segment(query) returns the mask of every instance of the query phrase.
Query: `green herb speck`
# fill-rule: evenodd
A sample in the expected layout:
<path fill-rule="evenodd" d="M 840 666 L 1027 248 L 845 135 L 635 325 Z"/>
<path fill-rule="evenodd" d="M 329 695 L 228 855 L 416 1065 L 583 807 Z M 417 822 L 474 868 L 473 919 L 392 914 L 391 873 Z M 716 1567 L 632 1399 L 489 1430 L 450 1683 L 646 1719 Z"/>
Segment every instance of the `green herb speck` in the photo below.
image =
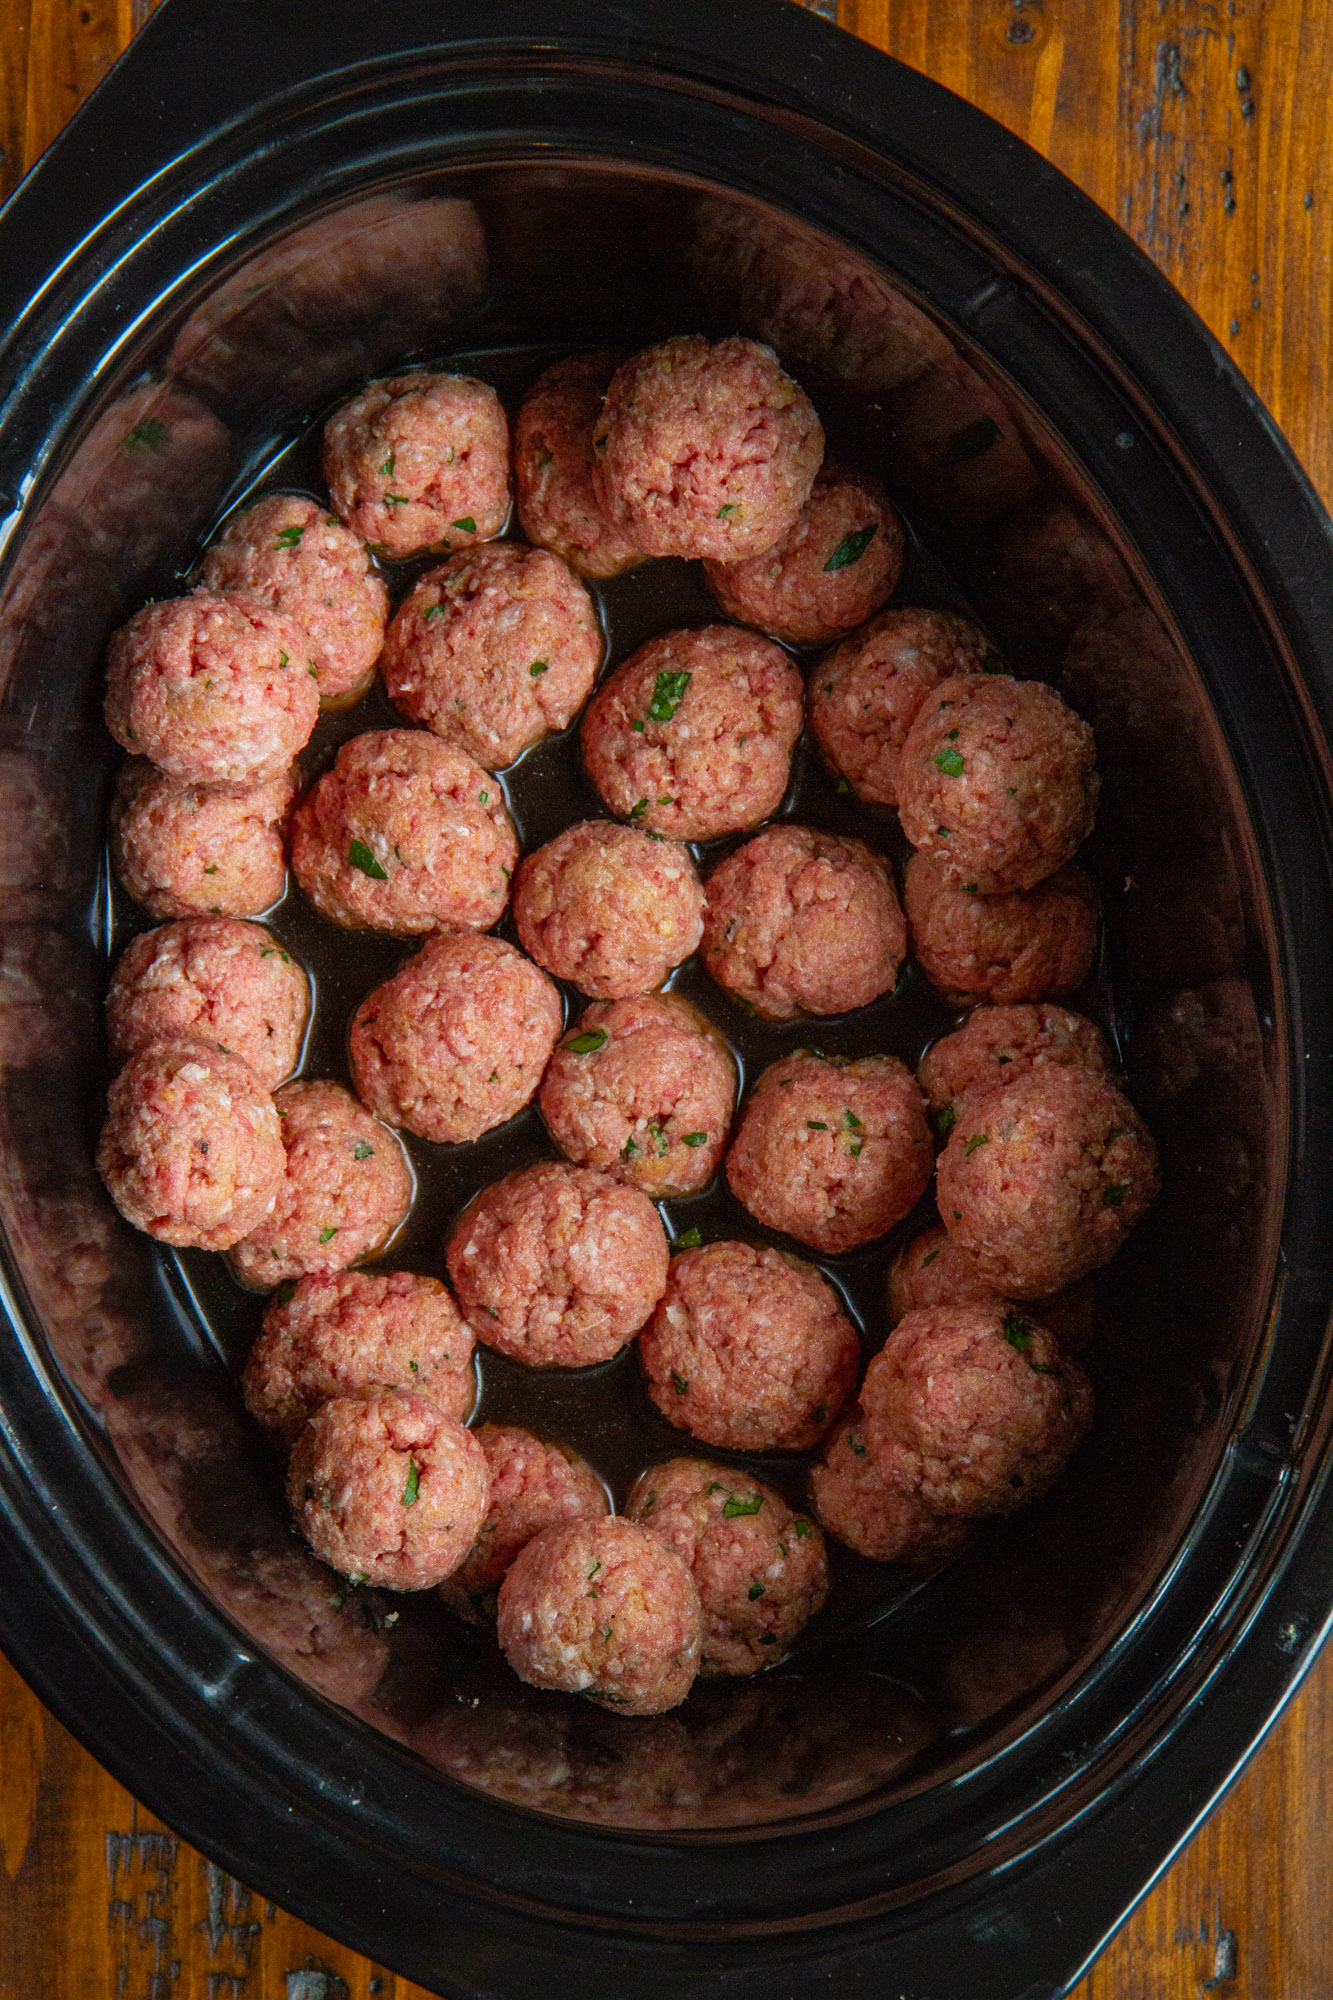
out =
<path fill-rule="evenodd" d="M 798 1539 L 808 1539 L 812 1532 L 811 1522 L 803 1517 L 796 1517 L 794 1523 L 795 1532 Z"/>
<path fill-rule="evenodd" d="M 946 775 L 953 777 L 962 775 L 965 767 L 963 758 L 959 752 L 950 746 L 945 746 L 935 756 L 934 761 L 936 768 Z"/>
<path fill-rule="evenodd" d="M 529 669 L 530 677 L 536 678 L 545 673 L 549 667 L 549 662 L 543 659 L 538 659 L 532 663 Z"/>
<path fill-rule="evenodd" d="M 465 533 L 473 534 L 477 532 L 475 519 L 471 515 L 454 520 L 451 525 Z"/>
<path fill-rule="evenodd" d="M 708 1136 L 707 1132 L 693 1132 L 682 1135 L 682 1143 L 687 1147 L 695 1148 L 706 1143 Z"/>
<path fill-rule="evenodd" d="M 938 1248 L 926 1254 L 922 1261 L 921 1268 L 925 1269 L 940 1256 L 941 1252 Z"/>
<path fill-rule="evenodd" d="M 162 421 L 152 418 L 146 418 L 135 425 L 128 434 L 125 442 L 127 448 L 143 447 L 155 451 L 159 451 L 167 435 L 167 427 Z"/>
<path fill-rule="evenodd" d="M 353 839 L 350 843 L 348 851 L 348 862 L 372 880 L 383 881 L 388 880 L 387 872 L 381 865 L 369 847 L 359 839 Z"/>
<path fill-rule="evenodd" d="M 297 1281 L 293 1279 L 288 1279 L 278 1286 L 274 1294 L 275 1302 L 281 1306 L 288 1304 L 294 1296 L 297 1288 Z"/>
<path fill-rule="evenodd" d="M 837 572 L 856 563 L 864 555 L 878 530 L 878 524 L 873 523 L 864 527 L 850 531 L 841 539 L 824 565 L 825 573 Z"/>
<path fill-rule="evenodd" d="M 1122 1205 L 1125 1195 L 1129 1190 L 1129 1184 L 1119 1184 L 1110 1186 L 1103 1191 L 1103 1203 L 1117 1208 Z"/>
<path fill-rule="evenodd" d="M 698 1226 L 693 1226 L 674 1239 L 672 1250 L 676 1253 L 701 1247 L 702 1241 L 701 1231 Z"/>
<path fill-rule="evenodd" d="M 688 1380 L 672 1370 L 671 1379 L 676 1395 L 683 1395 L 687 1393 L 689 1385 Z"/>
<path fill-rule="evenodd" d="M 656 678 L 653 692 L 649 705 L 649 715 L 654 721 L 667 722 L 673 718 L 689 686 L 692 676 L 690 671 L 659 673 Z"/>
<path fill-rule="evenodd" d="M 965 1157 L 969 1157 L 981 1146 L 988 1142 L 990 1134 L 984 1132 L 972 1135 L 968 1140 L 965 1148 Z"/>
<path fill-rule="evenodd" d="M 359 1162 L 373 1156 L 375 1149 L 370 1143 L 364 1140 L 358 1140 L 354 1148 L 353 1158 Z"/>
<path fill-rule="evenodd" d="M 415 1459 L 409 1456 L 408 1471 L 402 1497 L 402 1503 L 404 1507 L 415 1505 L 418 1498 L 420 1479 L 420 1470 Z"/>
<path fill-rule="evenodd" d="M 731 1494 L 723 1504 L 722 1513 L 725 1519 L 756 1515 L 763 1506 L 762 1494 L 757 1493 L 744 1498 Z"/>
<path fill-rule="evenodd" d="M 751 1584 L 747 1593 L 749 1601 L 754 1601 L 761 1597 L 765 1594 L 765 1585 L 761 1582 L 756 1582 Z"/>
<path fill-rule="evenodd" d="M 596 1028 L 577 1035 L 565 1045 L 571 1052 L 578 1054 L 590 1054 L 598 1051 L 607 1043 L 608 1035 L 604 1029 Z"/>
<path fill-rule="evenodd" d="M 1025 1353 L 1031 1342 L 1031 1324 L 1020 1314 L 1010 1310 L 1002 1316 L 1001 1327 L 1005 1340 L 1020 1353 Z"/>

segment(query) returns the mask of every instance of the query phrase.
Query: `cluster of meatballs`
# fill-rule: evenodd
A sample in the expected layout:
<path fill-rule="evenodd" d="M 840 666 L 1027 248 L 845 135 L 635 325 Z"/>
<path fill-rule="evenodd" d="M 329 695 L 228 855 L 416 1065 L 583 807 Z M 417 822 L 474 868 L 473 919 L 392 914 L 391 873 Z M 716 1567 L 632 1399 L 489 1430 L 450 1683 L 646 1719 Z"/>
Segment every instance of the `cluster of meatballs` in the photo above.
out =
<path fill-rule="evenodd" d="M 327 421 L 323 457 L 331 504 L 273 493 L 232 517 L 185 595 L 141 610 L 111 641 L 105 716 L 127 752 L 111 822 L 119 878 L 160 923 L 125 949 L 107 997 L 113 1079 L 98 1166 L 121 1213 L 160 1242 L 224 1251 L 239 1282 L 270 1297 L 242 1382 L 247 1407 L 287 1457 L 289 1504 L 314 1553 L 352 1581 L 440 1594 L 461 1617 L 491 1626 L 521 1677 L 639 1715 L 677 1704 L 697 1673 L 746 1674 L 783 1656 L 829 1591 L 825 1529 L 870 1559 L 929 1566 L 1056 1479 L 1091 1417 L 1091 1389 L 1070 1348 L 1087 1322 L 1081 1279 L 1112 1256 L 1157 1191 L 1156 1156 L 1096 1026 L 1056 1004 L 1086 978 L 1098 943 L 1098 902 L 1074 855 L 1093 824 L 1097 782 L 1092 734 L 1050 687 L 1009 677 L 980 629 L 953 613 L 886 607 L 903 563 L 904 527 L 877 481 L 827 462 L 816 411 L 767 346 L 690 337 L 559 361 L 524 396 L 512 429 L 493 389 L 466 376 L 418 373 L 371 384 Z M 508 1425 L 472 1428 L 476 1342 L 536 1369 L 593 1367 L 635 1343 L 648 1395 L 669 1424 L 715 1452 L 819 1453 L 806 1514 L 736 1465 L 689 1455 L 647 1468 L 617 1515 L 597 1473 L 574 1452 Z M 911 1070 L 889 1054 L 849 1060 L 798 1047 L 761 1072 L 737 1114 L 738 1066 L 717 1028 L 664 982 L 694 953 L 730 999 L 771 1022 L 847 1014 L 894 990 L 909 943 L 928 980 L 970 1017 Z M 288 859 L 301 891 L 331 924 L 423 942 L 353 1013 L 346 1042 L 353 1086 L 299 1076 L 311 1004 L 309 975 L 259 917 L 283 894 Z M 354 1268 L 388 1249 L 414 1202 L 413 1171 L 399 1134 L 463 1147 L 535 1102 L 557 1154 L 478 1191 L 444 1246 L 448 1279 Z M 863 1374 L 860 1338 L 830 1280 L 788 1248 L 667 1235 L 655 1201 L 701 1192 L 719 1173 L 758 1224 L 824 1256 L 873 1243 L 906 1219 L 935 1180 L 941 1222 L 898 1254 L 886 1304 L 892 1334 Z M 659 555 L 698 559 L 726 622 L 658 634 L 599 680 L 603 637 L 587 584 Z M 524 855 L 497 772 L 580 714 L 583 763 L 607 811 Z M 776 819 L 805 722 L 843 790 L 897 811 L 912 848 L 901 906 L 889 861 L 863 841 Z M 295 765 L 323 706 L 354 702 L 378 673 L 405 726 L 357 734 L 304 789 Z M 383 558 L 431 557 L 391 617 Z M 741 836 L 702 877 L 690 844 Z M 568 1023 L 559 980 L 587 1003 Z M 508 910 L 519 945 L 491 934 Z M 526 542 L 504 538 L 514 502 Z"/>

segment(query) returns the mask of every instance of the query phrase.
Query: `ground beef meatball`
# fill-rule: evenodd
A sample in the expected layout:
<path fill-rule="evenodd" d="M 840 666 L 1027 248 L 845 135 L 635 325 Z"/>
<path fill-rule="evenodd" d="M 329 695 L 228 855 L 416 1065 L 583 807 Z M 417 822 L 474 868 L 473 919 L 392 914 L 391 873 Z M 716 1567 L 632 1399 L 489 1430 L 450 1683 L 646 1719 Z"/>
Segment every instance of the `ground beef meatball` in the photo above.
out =
<path fill-rule="evenodd" d="M 339 1271 L 381 1250 L 408 1215 L 414 1192 L 411 1172 L 397 1136 L 363 1109 L 345 1088 L 330 1081 L 296 1081 L 283 1086 L 275 1097 L 286 1155 L 285 1172 L 267 1218 L 234 1246 L 233 1270 L 244 1285 L 265 1291 L 293 1279 Z"/>
<path fill-rule="evenodd" d="M 1092 828 L 1098 787 L 1092 731 L 1048 686 L 985 673 L 958 675 L 940 684 L 919 712 L 903 746 L 898 781 L 900 817 L 905 835 L 920 852 L 936 859 L 948 879 L 985 896 L 1033 888 L 1068 861 Z"/>
<path fill-rule="evenodd" d="M 581 730 L 586 769 L 610 811 L 639 828 L 681 840 L 706 840 L 754 826 L 777 810 L 788 784 L 792 754 L 803 725 L 802 679 L 792 659 L 770 641 L 725 625 L 663 634 L 648 641 L 603 682 L 587 709 Z"/>
<path fill-rule="evenodd" d="M 97 1151 L 97 1167 L 119 1211 L 137 1228 L 168 1244 L 218 1250 L 230 1248 L 263 1222 L 274 1206 L 284 1173 L 283 1143 L 273 1099 L 243 1060 L 208 1043 L 176 1040 L 150 1044 L 133 1055 L 109 1088 L 107 1117 Z"/>
<path fill-rule="evenodd" d="M 731 1191 L 758 1221 L 829 1254 L 849 1250 L 883 1235 L 912 1210 L 929 1184 L 934 1166 L 934 1150 L 917 1081 L 899 1060 L 885 1055 L 851 1061 L 799 1050 L 764 1069 L 748 1098 L 725 1167 Z"/>
<path fill-rule="evenodd" d="M 287 882 L 284 831 L 297 788 L 291 772 L 254 785 L 231 787 L 184 785 L 164 774 L 145 759 L 130 759 L 119 773 L 109 821 L 112 863 L 126 890 L 156 918 L 163 919 L 209 913 L 239 917 L 259 915 L 282 897 Z"/>
<path fill-rule="evenodd" d="M 515 881 L 513 913 L 521 943 L 538 964 L 591 998 L 619 1000 L 659 988 L 669 972 L 697 949 L 703 929 L 704 893 L 687 849 L 633 829 L 598 820 L 573 825 L 524 860 Z"/>
<path fill-rule="evenodd" d="M 445 1286 L 437 1279 L 405 1272 L 340 1271 L 287 1282 L 272 1298 L 241 1378 L 246 1408 L 278 1444 L 290 1447 L 318 1408 L 330 1400 L 392 1389 L 410 1389 L 425 1396 L 453 1419 L 465 1421 L 475 1400 L 474 1339 Z"/>
<path fill-rule="evenodd" d="M 487 770 L 507 765 L 547 734 L 564 729 L 590 694 L 602 653 L 602 638 L 593 604 L 580 580 L 555 555 L 512 542 L 461 553 L 420 578 L 392 621 L 384 651 L 383 675 L 390 698 L 405 718 L 458 745 Z"/>
<path fill-rule="evenodd" d="M 770 828 L 725 858 L 709 876 L 703 938 L 703 960 L 712 977 L 729 993 L 761 1016 L 776 1019 L 847 1012 L 866 1005 L 895 986 L 905 947 L 905 925 L 887 863 L 862 842 L 786 823 Z"/>
<path fill-rule="evenodd" d="M 319 1559 L 352 1580 L 397 1590 L 422 1590 L 441 1583 L 463 1561 L 486 1513 L 489 1481 L 484 1453 L 472 1434 L 423 1394 L 400 1389 L 330 1400 L 314 1413 L 296 1441 L 288 1471 L 287 1497 L 302 1533 Z"/>
<path fill-rule="evenodd" d="M 859 1342 L 834 1290 L 814 1268 L 777 1250 L 723 1241 L 673 1257 L 665 1294 L 638 1344 L 650 1397 L 672 1424 L 717 1447 L 754 1451 L 811 1449 L 854 1387 L 860 1359 Z"/>
<path fill-rule="evenodd" d="M 977 625 L 955 614 L 928 609 L 896 608 L 884 612 L 837 647 L 812 670 L 808 695 L 810 725 L 825 759 L 864 801 L 891 807 L 898 804 L 897 780 L 902 748 L 910 728 L 930 691 L 950 677 L 989 670 L 987 660 L 998 666 L 1000 660 Z"/>
<path fill-rule="evenodd" d="M 965 1304 L 1004 1310 L 1011 1302 L 980 1278 L 940 1223 L 922 1232 L 898 1251 L 889 1270 L 886 1301 L 889 1324 L 894 1326 L 910 1312 L 944 1305 Z M 1093 1331 L 1095 1302 L 1091 1285 L 1082 1280 L 1040 1301 L 1041 1320 L 1071 1354 L 1085 1344 Z"/>
<path fill-rule="evenodd" d="M 516 1115 L 533 1097 L 562 1026 L 563 1010 L 559 992 L 544 974 L 512 946 L 496 938 L 465 933 L 430 939 L 393 977 L 371 993 L 356 1011 L 349 1034 L 349 1056 L 358 1093 L 380 1118 L 438 1143 L 467 1142 Z"/>
<path fill-rule="evenodd" d="M 698 1591 L 682 1558 L 636 1524 L 616 1516 L 598 1520 L 576 1520 L 547 1528 L 527 1542 L 508 1570 L 499 1593 L 498 1637 L 511 1668 L 530 1685 L 586 1695 L 591 1701 L 629 1715 L 652 1715 L 673 1707 L 685 1698 L 698 1670 L 703 1633 Z"/>
<path fill-rule="evenodd" d="M 307 636 L 292 619 L 250 597 L 202 592 L 145 606 L 110 639 L 105 715 L 110 733 L 123 748 L 146 756 L 170 776 L 185 784 L 251 784 L 282 776 L 308 740 L 318 716 L 319 694 Z"/>
<path fill-rule="evenodd" d="M 498 1588 L 517 1554 L 540 1531 L 566 1522 L 604 1518 L 611 1510 L 605 1484 L 582 1457 L 564 1446 L 545 1442 L 519 1427 L 484 1424 L 474 1434 L 486 1457 L 490 1478 L 489 1502 L 486 1515 L 469 1555 L 439 1591 L 448 1606 L 470 1622 L 490 1624 L 495 1618 Z"/>
<path fill-rule="evenodd" d="M 892 1480 L 906 1461 L 914 1469 L 922 1501 L 940 1513 L 971 1518 L 1009 1512 L 1042 1494 L 1059 1475 L 1092 1417 L 1092 1389 L 1079 1365 L 1063 1354 L 1051 1334 L 1016 1310 L 969 1305 L 946 1305 L 911 1313 L 901 1321 L 867 1372 L 861 1396 L 866 1442 L 882 1476 Z"/>
<path fill-rule="evenodd" d="M 1009 1299 L 1041 1299 L 1106 1263 L 1159 1192 L 1156 1148 L 1140 1117 L 1113 1084 L 1085 1070 L 1047 1065 L 1035 1068 L 1009 1088 L 963 1105 L 937 1169 L 940 1215 L 954 1243 L 983 1280 Z"/>
<path fill-rule="evenodd" d="M 832 1534 L 871 1561 L 909 1563 L 913 1568 L 932 1569 L 953 1557 L 970 1538 L 973 1531 L 966 1520 L 937 1513 L 925 1504 L 919 1493 L 916 1463 L 893 1439 L 884 1439 L 881 1457 L 887 1470 L 883 1472 L 868 1448 L 864 1419 L 859 1405 L 849 1405 L 825 1440 L 820 1460 L 810 1471 L 810 1487 L 814 1509 L 821 1523 Z"/>
<path fill-rule="evenodd" d="M 292 865 L 303 890 L 321 912 L 339 924 L 409 936 L 457 928 L 487 930 L 503 913 L 518 852 L 517 836 L 498 783 L 461 750 L 422 731 L 397 729 L 367 732 L 342 745 L 333 766 L 303 800 L 292 826 Z"/>
<path fill-rule="evenodd" d="M 578 1164 L 603 1169 L 656 1199 L 696 1193 L 710 1182 L 721 1160 L 736 1102 L 737 1064 L 718 1033 L 685 999 L 671 993 L 595 1004 L 585 1010 L 553 1055 L 541 1086 L 539 1108 L 558 1151 Z"/>
<path fill-rule="evenodd" d="M 324 432 L 323 464 L 335 511 L 359 538 L 390 557 L 401 557 L 438 547 L 448 552 L 501 534 L 509 514 L 508 425 L 499 399 L 489 385 L 462 375 L 415 373 L 372 383 L 330 417 Z"/>
<path fill-rule="evenodd" d="M 1051 999 L 1075 991 L 1090 974 L 1096 959 L 1100 927 L 1099 901 L 1090 879 L 1078 865 L 1069 863 L 1031 889 L 991 895 L 977 894 L 974 884 L 957 885 L 939 858 L 919 853 L 909 860 L 905 874 L 903 903 L 913 952 L 930 983 L 958 1005 L 971 1006 L 982 1000 L 1003 1004 Z"/>
<path fill-rule="evenodd" d="M 447 1265 L 457 1298 L 477 1337 L 486 1345 L 532 1367 L 580 1367 L 611 1359 L 647 1321 L 666 1286 L 669 1252 L 660 1216 L 646 1196 L 598 1171 L 564 1163 L 542 1162 L 510 1174 L 482 1192 L 464 1211 L 447 1245 Z"/>
<path fill-rule="evenodd" d="M 599 350 L 566 358 L 545 371 L 523 397 L 514 426 L 514 460 L 518 514 L 525 535 L 537 546 L 551 550 L 581 575 L 606 579 L 643 560 L 643 553 L 625 531 L 608 521 L 593 484 L 593 432 L 606 389 L 622 357 L 618 351 Z"/>
<path fill-rule="evenodd" d="M 938 1130 L 946 1134 L 965 1103 L 995 1089 L 1007 1088 L 1035 1068 L 1051 1065 L 1078 1068 L 1113 1081 L 1114 1058 L 1102 1032 L 1093 1022 L 1060 1006 L 1044 1005 L 979 1006 L 963 1026 L 934 1043 L 921 1060 L 917 1074 Z"/>
<path fill-rule="evenodd" d="M 823 1605 L 828 1593 L 827 1559 L 822 1534 L 809 1518 L 795 1515 L 777 1490 L 730 1467 L 690 1458 L 677 1458 L 644 1471 L 630 1494 L 625 1514 L 681 1556 L 693 1576 L 703 1610 L 702 1674 L 747 1675 L 780 1659 Z"/>
<path fill-rule="evenodd" d="M 708 585 L 725 613 L 790 645 L 821 646 L 862 624 L 888 600 L 902 566 L 904 535 L 902 524 L 879 483 L 862 472 L 825 465 L 794 525 L 771 547 L 741 562 L 708 560 L 704 564 Z"/>
<path fill-rule="evenodd" d="M 309 975 L 264 927 L 228 918 L 201 917 L 168 924 L 134 938 L 120 958 L 107 995 L 108 1033 L 112 1058 L 118 1062 L 151 1041 L 187 1039 L 211 1042 L 244 1059 L 260 1083 L 271 1091 L 297 1068 L 310 1012 Z"/>
<path fill-rule="evenodd" d="M 370 684 L 383 643 L 389 606 L 386 585 L 372 566 L 361 542 L 314 501 L 294 495 L 272 494 L 232 517 L 219 540 L 205 553 L 198 577 L 201 589 L 215 593 L 239 593 L 254 597 L 293 620 L 306 636 L 321 700 L 342 707 L 357 698 Z"/>
<path fill-rule="evenodd" d="M 624 363 L 612 377 L 594 437 L 595 486 L 608 518 L 627 531 L 646 554 L 740 561 L 771 547 L 794 525 L 822 463 L 825 437 L 805 392 L 782 370 L 772 350 L 753 340 L 732 336 L 712 344 L 700 336 L 678 336 L 653 346 Z"/>

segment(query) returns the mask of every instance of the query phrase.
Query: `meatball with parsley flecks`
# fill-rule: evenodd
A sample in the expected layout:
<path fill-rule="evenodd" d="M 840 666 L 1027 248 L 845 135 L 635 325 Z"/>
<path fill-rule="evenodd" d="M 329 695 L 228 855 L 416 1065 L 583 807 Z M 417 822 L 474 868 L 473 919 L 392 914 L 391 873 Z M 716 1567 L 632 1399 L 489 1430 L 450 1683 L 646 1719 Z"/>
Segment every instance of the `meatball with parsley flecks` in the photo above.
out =
<path fill-rule="evenodd" d="M 453 550 L 500 535 L 510 512 L 508 420 L 492 387 L 469 376 L 418 372 L 371 382 L 330 417 L 324 429 L 323 464 L 336 513 L 361 540 L 388 557 L 403 557 L 429 549 Z"/>
<path fill-rule="evenodd" d="M 208 916 L 170 923 L 133 938 L 119 960 L 107 996 L 108 1037 L 113 1060 L 119 1061 L 152 1041 L 186 1039 L 210 1042 L 246 1060 L 258 1081 L 271 1091 L 293 1073 L 299 1061 L 310 1011 L 310 980 L 305 970 L 265 927 L 228 918 Z"/>
<path fill-rule="evenodd" d="M 661 986 L 670 971 L 696 950 L 702 933 L 704 894 L 686 847 L 613 822 L 585 821 L 571 826 L 524 859 L 515 880 L 513 914 L 521 944 L 534 960 L 553 976 L 568 980 L 591 999 L 619 999 L 647 993 Z"/>
<path fill-rule="evenodd" d="M 609 578 L 645 559 L 630 533 L 608 520 L 594 484 L 594 429 L 606 390 L 623 356 L 617 350 L 598 350 L 565 358 L 547 369 L 524 395 L 514 424 L 514 460 L 518 512 L 523 531 L 531 542 L 554 553 L 584 577 Z"/>
<path fill-rule="evenodd" d="M 1002 1004 L 1058 998 L 1076 990 L 1093 971 L 1100 935 L 1100 909 L 1094 885 L 1078 863 L 1068 863 L 1030 889 L 983 895 L 972 880 L 959 885 L 938 858 L 919 853 L 909 859 L 904 878 L 903 901 L 913 952 L 930 983 L 957 1005 L 968 1006 L 987 1001 Z"/>
<path fill-rule="evenodd" d="M 515 1557 L 534 1535 L 567 1521 L 603 1519 L 611 1510 L 605 1484 L 581 1456 L 561 1445 L 548 1443 L 520 1427 L 486 1423 L 473 1433 L 486 1456 L 490 1482 L 487 1513 L 465 1560 L 439 1590 L 443 1602 L 471 1623 L 494 1623 L 498 1589 Z"/>
<path fill-rule="evenodd" d="M 246 786 L 182 784 L 142 758 L 131 758 L 120 770 L 111 807 L 110 844 L 114 870 L 130 895 L 159 920 L 205 914 L 247 917 L 262 914 L 282 898 L 287 878 L 284 832 L 297 788 L 291 772 Z"/>
<path fill-rule="evenodd" d="M 788 644 L 807 646 L 823 645 L 863 624 L 890 596 L 902 566 L 904 527 L 878 481 L 861 472 L 825 465 L 795 523 L 772 547 L 742 561 L 705 560 L 706 581 L 724 612 Z"/>

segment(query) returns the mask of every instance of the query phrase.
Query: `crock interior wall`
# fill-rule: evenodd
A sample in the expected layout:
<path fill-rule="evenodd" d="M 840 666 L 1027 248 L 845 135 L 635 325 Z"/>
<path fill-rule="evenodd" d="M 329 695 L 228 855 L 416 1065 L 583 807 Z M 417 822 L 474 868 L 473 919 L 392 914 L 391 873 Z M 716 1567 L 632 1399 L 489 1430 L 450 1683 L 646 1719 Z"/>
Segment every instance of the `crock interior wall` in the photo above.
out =
<path fill-rule="evenodd" d="M 220 517 L 261 473 L 273 449 L 373 372 L 453 350 L 527 343 L 637 343 L 685 327 L 749 331 L 745 292 L 700 291 L 690 250 L 696 196 L 686 183 L 602 169 L 504 169 L 467 179 L 416 180 L 400 194 L 474 199 L 487 241 L 485 289 L 413 326 L 398 272 L 388 314 L 370 293 L 348 300 L 344 319 L 321 310 L 279 353 L 271 326 L 253 360 L 210 383 L 184 363 L 184 383 L 229 434 L 229 463 L 202 422 L 192 463 L 159 476 L 152 450 L 138 449 L 128 479 L 115 408 L 154 409 L 181 323 L 148 327 L 83 413 L 79 443 L 52 476 L 9 571 L 0 617 L 3 954 L 4 1219 L 14 1260 L 70 1386 L 107 1431 L 141 1500 L 207 1586 L 208 1566 L 143 1450 L 136 1419 L 152 1404 L 155 1434 L 236 1402 L 219 1360 L 157 1254 L 116 1222 L 91 1169 L 104 967 L 95 948 L 104 896 L 102 820 L 113 753 L 98 720 L 105 635 L 139 600 L 171 591 Z M 1196 672 L 1170 640 L 1152 584 L 1123 540 L 1119 549 L 1152 610 L 1129 632 L 1116 672 L 1076 690 L 1097 723 L 1105 793 L 1090 860 L 1108 910 L 1110 943 L 1092 998 L 1108 1013 L 1163 1150 L 1168 1186 L 1154 1215 L 1100 1283 L 1100 1327 L 1088 1362 L 1100 1395 L 1097 1428 L 1048 1501 L 987 1528 L 976 1547 L 868 1639 L 834 1658 L 852 1717 L 875 1681 L 910 1689 L 901 1712 L 875 1711 L 873 1726 L 901 1730 L 907 1760 L 889 1784 L 868 1764 L 864 1803 L 992 1755 L 1032 1708 L 1102 1651 L 1152 1586 L 1200 1500 L 1258 1347 L 1269 1284 L 1268 1229 L 1280 1188 L 1281 1115 L 1264 1052 L 1273 1024 L 1271 925 L 1235 778 Z M 995 552 L 1005 517 L 963 526 L 932 514 L 905 485 L 894 451 L 894 397 L 819 378 L 810 383 L 831 430 L 878 472 L 972 603 L 997 602 Z M 1059 443 L 1055 412 L 1039 413 L 1007 395 L 1045 484 L 1106 525 L 1104 505 Z M 248 1533 L 254 1509 L 279 1517 L 270 1479 L 257 1471 L 252 1485 L 189 1495 L 191 1532 Z M 1061 656 L 1020 628 L 999 632 L 1015 671 L 1061 680 Z M 506 1686 L 511 1750 L 545 1699 Z M 953 330 L 950 339 L 984 371 L 985 354 Z M 235 268 L 212 282 L 243 293 L 247 271 Z M 780 1713 L 799 1729 L 800 1687 Z M 715 1728 L 719 1696 L 710 1692 L 699 1712 Z M 470 1688 L 484 1665 L 459 1657 Z"/>

